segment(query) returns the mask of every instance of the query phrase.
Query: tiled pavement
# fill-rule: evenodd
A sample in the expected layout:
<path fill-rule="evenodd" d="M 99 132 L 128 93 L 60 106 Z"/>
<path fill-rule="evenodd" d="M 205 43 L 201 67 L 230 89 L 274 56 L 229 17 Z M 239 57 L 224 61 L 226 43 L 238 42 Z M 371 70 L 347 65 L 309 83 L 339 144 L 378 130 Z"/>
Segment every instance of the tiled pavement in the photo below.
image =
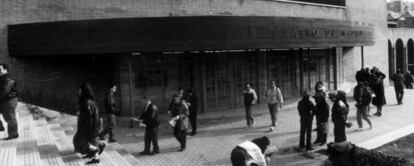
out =
<path fill-rule="evenodd" d="M 118 143 L 111 143 L 101 157 L 102 161 L 100 165 L 222 165 L 230 165 L 229 155 L 232 149 L 241 142 L 265 135 L 269 137 L 272 143 L 282 150 L 277 155 L 273 156 L 270 165 L 319 165 L 325 157 L 316 152 L 307 153 L 294 151 L 298 143 L 299 121 L 296 106 L 298 98 L 287 104 L 279 113 L 279 123 L 275 131 L 267 133 L 267 128 L 270 123 L 270 119 L 266 106 L 258 106 L 254 107 L 256 126 L 252 128 L 246 128 L 243 108 L 219 112 L 200 114 L 199 119 L 200 129 L 195 137 L 188 136 L 187 149 L 183 152 L 178 152 L 179 145 L 172 134 L 172 130 L 166 122 L 167 117 L 162 117 L 164 123 L 161 124 L 159 135 L 160 154 L 153 156 L 144 156 L 138 155 L 143 149 L 143 139 L 144 129 L 137 127 L 130 129 L 128 118 L 118 118 L 118 124 L 116 132 Z M 19 104 L 19 121 L 21 137 L 16 141 L 0 141 L 0 165 L 82 165 L 87 161 L 73 153 L 72 140 L 75 128 L 76 116 L 64 115 L 45 109 L 41 109 L 47 119 L 28 116 L 28 107 L 24 104 Z M 404 105 L 396 105 L 393 88 L 386 88 L 388 106 L 384 106 L 383 117 L 370 117 L 374 125 L 374 129 L 356 132 L 355 107 L 350 112 L 350 119 L 354 125 L 347 133 L 349 141 L 359 144 L 395 130 L 414 124 L 414 117 L 413 102 L 414 91 L 406 90 Z M 329 141 L 333 140 L 332 131 L 329 137 Z M 371 107 L 371 114 L 375 112 L 375 108 Z M 5 137 L 4 131 L 0 136 Z M 353 101 L 349 105 L 354 106 Z M 313 141 L 316 133 L 313 133 Z M 365 127 L 369 126 L 365 122 Z M 330 128 L 334 128 L 331 123 Z"/>

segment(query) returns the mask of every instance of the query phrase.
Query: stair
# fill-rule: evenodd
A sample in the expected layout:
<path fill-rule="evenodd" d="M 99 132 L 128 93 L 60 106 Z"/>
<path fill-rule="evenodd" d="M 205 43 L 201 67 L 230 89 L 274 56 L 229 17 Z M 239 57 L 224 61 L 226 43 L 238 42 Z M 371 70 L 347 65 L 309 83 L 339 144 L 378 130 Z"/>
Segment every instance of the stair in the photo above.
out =
<path fill-rule="evenodd" d="M 72 141 L 76 128 L 65 126 L 63 128 L 59 122 L 48 122 L 45 118 L 32 115 L 23 103 L 19 103 L 18 107 L 16 110 L 19 127 L 19 132 L 20 138 L 8 141 L 0 140 L 0 165 L 9 166 L 57 166 L 61 165 L 74 166 L 84 166 L 89 159 L 83 159 L 81 155 L 74 152 Z M 97 164 L 92 164 L 90 165 L 103 166 L 121 166 L 144 165 L 149 165 L 143 163 L 138 160 L 131 154 L 124 150 L 122 145 L 115 143 L 107 144 L 107 147 L 99 157 L 101 161 Z M 7 131 L 3 132 L 0 132 L 0 139 L 7 137 Z"/>

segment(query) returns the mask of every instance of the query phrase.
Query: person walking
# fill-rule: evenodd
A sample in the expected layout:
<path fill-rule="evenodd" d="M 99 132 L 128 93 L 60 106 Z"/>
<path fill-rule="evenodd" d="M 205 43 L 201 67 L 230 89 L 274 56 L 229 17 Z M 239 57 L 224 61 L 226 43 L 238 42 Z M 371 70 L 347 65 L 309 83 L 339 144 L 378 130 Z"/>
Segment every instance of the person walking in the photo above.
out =
<path fill-rule="evenodd" d="M 315 106 L 309 99 L 311 95 L 309 91 L 305 89 L 302 100 L 298 102 L 298 110 L 300 117 L 300 134 L 299 149 L 301 149 L 305 148 L 305 136 L 306 138 L 306 150 L 314 150 L 312 149 L 311 140 L 312 124 L 313 118 L 313 114 L 316 110 Z M 306 137 L 305 135 L 306 132 Z"/>
<path fill-rule="evenodd" d="M 160 122 L 159 119 L 159 112 L 155 104 L 152 103 L 148 97 L 144 96 L 143 95 L 142 101 L 146 106 L 143 113 L 140 118 L 145 125 L 146 125 L 145 136 L 144 138 L 145 142 L 145 146 L 144 151 L 139 154 L 146 155 L 152 155 L 159 154 L 158 137 L 158 127 Z M 150 148 L 152 142 L 153 148 L 153 152 L 150 151 L 151 147 Z"/>
<path fill-rule="evenodd" d="M 174 130 L 174 135 L 180 144 L 180 150 L 178 151 L 184 151 L 186 147 L 186 137 L 188 126 L 188 120 L 189 112 L 187 104 L 186 104 L 182 101 L 180 96 L 177 94 L 173 96 L 174 102 L 171 111 L 168 112 L 175 121 Z"/>
<path fill-rule="evenodd" d="M 281 109 L 283 106 L 283 96 L 280 90 L 276 85 L 275 81 L 273 79 L 270 83 L 270 84 L 265 96 L 266 97 L 269 110 L 271 119 L 271 124 L 269 128 L 270 131 L 273 131 L 277 124 L 277 116 L 279 111 L 279 107 Z"/>
<path fill-rule="evenodd" d="M 401 105 L 403 100 L 404 90 L 404 76 L 401 70 L 402 69 L 398 69 L 396 74 L 395 74 L 393 79 L 394 83 L 394 85 L 396 96 L 397 101 L 398 105 Z"/>
<path fill-rule="evenodd" d="M 405 80 L 404 78 L 405 82 L 404 83 L 407 89 L 413 89 L 413 85 L 414 81 L 413 75 L 411 74 L 409 70 L 407 70 L 406 74 L 404 76 Z"/>
<path fill-rule="evenodd" d="M 114 95 L 117 90 L 117 86 L 114 84 L 110 84 L 108 87 L 109 90 L 105 97 L 104 101 L 105 111 L 106 111 L 107 125 L 105 129 L 99 134 L 99 138 L 102 140 L 104 140 L 105 135 L 108 134 L 109 134 L 109 138 L 108 142 L 115 142 L 117 141 L 115 138 L 113 131 L 116 125 L 116 120 L 117 106 L 116 101 L 114 97 Z"/>
<path fill-rule="evenodd" d="M 3 116 L 3 118 L 6 122 L 7 124 L 7 128 L 8 136 L 3 140 L 8 140 L 15 139 L 19 137 L 18 130 L 18 125 L 16 117 L 16 112 L 15 110 L 17 106 L 17 100 L 18 94 L 17 85 L 16 81 L 10 78 L 8 72 L 9 74 L 9 69 L 8 65 L 1 63 L 0 66 L 0 112 Z M 4 131 L 5 129 L 0 119 L 0 131 Z"/>
<path fill-rule="evenodd" d="M 73 142 L 74 143 L 75 151 L 84 154 L 86 154 L 85 158 L 93 158 L 87 162 L 89 164 L 98 163 L 101 161 L 97 158 L 97 154 L 101 154 L 105 148 L 105 144 L 97 141 L 99 126 L 99 118 L 98 107 L 96 103 L 94 98 L 94 94 L 92 88 L 89 84 L 85 83 L 79 87 L 79 95 L 78 106 L 79 110 L 77 114 L 78 114 L 78 118 L 77 129 Z"/>
<path fill-rule="evenodd" d="M 346 135 L 345 128 L 347 124 L 347 118 L 349 109 L 349 105 L 346 101 L 346 94 L 344 91 L 338 90 L 340 91 L 335 91 L 328 94 L 330 99 L 333 103 L 332 109 L 332 113 L 331 118 L 334 125 L 334 142 L 342 142 L 347 140 Z"/>
<path fill-rule="evenodd" d="M 359 128 L 356 130 L 359 131 L 363 129 L 363 125 L 362 120 L 363 119 L 370 125 L 370 129 L 372 129 L 372 124 L 369 118 L 368 117 L 368 108 L 372 99 L 372 95 L 370 92 L 370 91 L 366 85 L 362 82 L 358 82 L 358 85 L 354 88 L 354 92 L 353 97 L 354 98 L 356 102 L 357 112 L 356 111 L 357 115 L 356 116 Z"/>
<path fill-rule="evenodd" d="M 315 93 L 314 97 L 316 104 L 316 109 L 314 114 L 316 117 L 317 133 L 317 137 L 314 143 L 314 144 L 318 144 L 323 145 L 327 142 L 327 136 L 329 129 L 329 125 L 328 121 L 329 117 L 329 105 L 326 100 L 326 96 L 325 89 L 322 82 L 320 82 L 320 81 L 316 83 L 315 88 Z"/>
<path fill-rule="evenodd" d="M 244 97 L 245 114 L 247 123 L 247 127 L 251 128 L 252 127 L 256 124 L 255 123 L 251 110 L 252 105 L 253 105 L 256 103 L 257 99 L 257 95 L 254 89 L 251 88 L 249 83 L 248 83 L 246 84 L 245 85 L 245 90 L 243 91 Z"/>
<path fill-rule="evenodd" d="M 192 130 L 191 134 L 189 135 L 193 136 L 197 134 L 197 113 L 198 103 L 198 99 L 194 92 L 190 89 L 189 91 L 188 89 L 188 93 L 186 99 L 186 101 L 189 103 L 187 104 L 189 107 L 189 119 L 191 124 Z"/>

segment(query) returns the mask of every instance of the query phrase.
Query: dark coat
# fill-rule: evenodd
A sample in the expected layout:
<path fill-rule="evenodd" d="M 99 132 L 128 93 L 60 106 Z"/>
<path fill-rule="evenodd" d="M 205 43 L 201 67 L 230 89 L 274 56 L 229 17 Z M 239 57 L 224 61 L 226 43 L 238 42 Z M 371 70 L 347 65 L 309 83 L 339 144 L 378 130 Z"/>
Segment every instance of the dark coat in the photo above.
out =
<path fill-rule="evenodd" d="M 372 99 L 372 95 L 369 89 L 363 83 L 359 83 L 354 89 L 354 93 L 353 97 L 354 99 L 357 103 L 357 107 L 362 106 L 368 106 L 370 103 Z"/>
<path fill-rule="evenodd" d="M 193 93 L 193 95 L 188 97 L 187 100 L 189 103 L 190 104 L 189 109 L 191 112 L 197 112 L 198 104 L 198 100 L 197 96 Z"/>
<path fill-rule="evenodd" d="M 18 97 L 17 83 L 13 80 L 14 79 L 9 78 L 8 74 L 6 74 L 0 77 L 0 102 L 4 102 L 15 98 Z"/>
<path fill-rule="evenodd" d="M 396 73 L 398 74 L 395 74 L 393 79 L 394 83 L 395 90 L 398 91 L 403 91 L 404 89 L 404 75 L 400 73 Z"/>
<path fill-rule="evenodd" d="M 386 104 L 384 88 L 383 81 L 380 79 L 378 79 L 377 82 L 376 82 L 372 85 L 372 89 L 375 95 L 375 96 L 372 100 L 372 104 L 376 106 L 381 106 Z"/>
<path fill-rule="evenodd" d="M 144 124 L 148 127 L 157 127 L 159 124 L 160 123 L 159 118 L 159 112 L 155 104 L 150 103 L 152 104 L 149 104 L 147 108 L 143 113 L 140 118 L 141 119 L 142 119 Z"/>
<path fill-rule="evenodd" d="M 316 109 L 314 113 L 314 114 L 316 117 L 317 121 L 322 122 L 327 122 L 329 117 L 329 106 L 327 102 L 326 101 L 326 93 L 322 91 L 317 91 L 314 97 L 316 104 Z"/>
<path fill-rule="evenodd" d="M 188 129 L 188 121 L 189 111 L 188 106 L 183 102 L 179 102 L 181 103 L 173 103 L 172 107 L 171 112 L 172 117 L 179 116 L 179 118 L 176 123 L 176 127 L 179 127 L 179 130 L 184 130 Z"/>
<path fill-rule="evenodd" d="M 413 75 L 409 74 L 411 73 L 407 73 L 403 76 L 405 77 L 405 82 L 404 82 L 406 86 L 408 86 L 412 85 L 413 82 L 414 84 L 414 80 Z"/>
<path fill-rule="evenodd" d="M 347 119 L 349 108 L 341 101 L 335 101 L 332 107 L 332 116 L 331 118 L 333 123 L 344 123 L 348 120 Z"/>
<path fill-rule="evenodd" d="M 98 135 L 99 131 L 99 116 L 98 107 L 95 101 L 89 99 L 89 100 L 81 102 L 79 106 L 78 126 L 77 131 L 80 134 L 81 140 L 84 140 L 88 142 L 94 142 Z"/>
<path fill-rule="evenodd" d="M 116 114 L 117 112 L 117 106 L 116 102 L 114 98 L 114 94 L 113 92 L 109 92 L 105 97 L 104 103 L 105 105 L 105 110 L 107 114 Z"/>
<path fill-rule="evenodd" d="M 313 115 L 313 113 L 316 109 L 314 105 L 309 99 L 304 97 L 300 102 L 299 100 L 298 107 L 298 111 L 301 118 L 302 119 L 312 119 Z"/>

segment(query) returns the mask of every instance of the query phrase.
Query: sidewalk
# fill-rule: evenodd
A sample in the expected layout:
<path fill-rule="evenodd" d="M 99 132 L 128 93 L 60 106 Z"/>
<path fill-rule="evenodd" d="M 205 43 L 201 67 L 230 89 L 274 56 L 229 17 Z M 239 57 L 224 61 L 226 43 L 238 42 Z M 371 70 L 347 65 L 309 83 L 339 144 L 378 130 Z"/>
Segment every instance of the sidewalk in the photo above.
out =
<path fill-rule="evenodd" d="M 274 156 L 270 165 L 306 165 L 319 163 L 325 158 L 317 153 L 298 153 L 293 149 L 298 145 L 299 133 L 299 119 L 296 107 L 298 99 L 294 99 L 279 112 L 279 121 L 276 130 L 272 132 L 267 132 L 267 128 L 270 123 L 270 119 L 266 105 L 257 106 L 253 108 L 255 116 L 256 125 L 253 129 L 246 128 L 243 108 L 219 112 L 206 113 L 199 115 L 199 128 L 198 133 L 195 137 L 188 136 L 187 150 L 184 152 L 178 152 L 178 143 L 172 135 L 172 130 L 165 121 L 160 128 L 160 136 L 159 143 L 162 154 L 155 156 L 139 156 L 137 151 L 129 151 L 139 159 L 164 165 L 197 165 L 229 165 L 230 161 L 229 157 L 231 151 L 236 145 L 245 140 L 250 140 L 265 135 L 269 137 L 272 144 L 275 144 L 281 151 L 280 155 Z M 353 101 L 349 102 L 351 109 L 349 116 L 349 120 L 354 124 L 352 128 L 348 129 L 347 134 L 348 140 L 356 144 L 359 144 L 392 131 L 409 125 L 414 123 L 414 112 L 409 110 L 414 106 L 413 102 L 408 101 L 414 97 L 414 91 L 410 90 L 406 90 L 405 97 L 405 103 L 401 106 L 396 104 L 393 88 L 386 88 L 386 95 L 387 104 L 383 109 L 383 117 L 370 116 L 374 127 L 374 129 L 355 132 L 357 126 L 356 119 L 356 112 Z M 121 144 L 138 146 L 143 151 L 143 142 L 144 128 L 138 128 L 131 129 L 123 127 L 128 126 L 123 117 L 118 126 L 122 128 L 117 129 L 117 134 Z M 330 132 L 328 141 L 333 141 L 333 124 L 330 124 Z M 372 106 L 371 110 L 371 114 L 375 113 L 377 109 Z M 316 139 L 316 132 L 313 132 L 312 139 Z M 178 161 L 170 162 L 172 158 L 179 159 Z M 364 122 L 365 128 L 369 126 Z"/>
<path fill-rule="evenodd" d="M 138 153 L 144 150 L 144 128 L 137 127 L 133 128 L 129 128 L 129 117 L 119 117 L 115 133 L 119 142 L 109 144 L 107 153 L 103 157 L 110 157 L 114 155 L 127 161 L 132 165 L 154 165 L 159 166 L 168 165 L 230 165 L 230 152 L 236 145 L 246 140 L 249 140 L 266 135 L 270 138 L 272 144 L 277 146 L 281 151 L 277 155 L 273 156 L 270 165 L 280 166 L 287 165 L 297 166 L 302 165 L 318 165 L 327 158 L 316 151 L 326 147 L 313 147 L 317 150 L 309 153 L 304 152 L 300 153 L 295 150 L 298 144 L 299 134 L 299 117 L 296 108 L 298 98 L 288 101 L 287 103 L 279 113 L 278 120 L 278 125 L 275 131 L 269 133 L 267 128 L 270 123 L 270 119 L 266 105 L 256 106 L 253 108 L 256 124 L 255 128 L 246 128 L 243 108 L 218 112 L 199 114 L 199 127 L 197 136 L 187 136 L 187 149 L 183 152 L 179 152 L 179 144 L 174 137 L 172 133 L 172 128 L 168 125 L 166 116 L 162 115 L 162 123 L 159 130 L 159 138 L 160 154 L 153 156 L 143 156 Z M 370 116 L 374 127 L 372 130 L 366 130 L 358 132 L 353 131 L 357 128 L 356 117 L 354 102 L 349 102 L 351 109 L 349 116 L 349 120 L 354 124 L 352 128 L 347 129 L 347 136 L 348 140 L 358 145 L 368 145 L 366 141 L 375 140 L 380 140 L 381 136 L 394 131 L 414 124 L 414 111 L 410 108 L 414 108 L 414 102 L 410 102 L 414 96 L 414 90 L 406 90 L 405 96 L 404 105 L 396 105 L 395 94 L 393 88 L 387 88 L 386 93 L 387 105 L 383 109 L 383 117 Z M 76 128 L 76 117 L 51 111 L 44 111 L 44 114 L 52 114 L 48 116 L 60 117 L 47 120 L 50 125 L 57 122 L 59 127 L 63 128 L 65 132 L 60 135 L 67 134 L 65 141 L 69 143 L 73 137 L 74 131 Z M 80 162 L 80 160 L 71 154 L 65 157 L 70 151 L 68 146 L 61 154 L 62 160 L 66 165 L 72 162 Z M 330 124 L 330 132 L 328 141 L 333 141 L 333 137 L 332 133 L 333 125 Z M 316 136 L 316 132 L 312 132 L 312 141 L 314 141 Z M 375 113 L 376 108 L 372 107 L 371 114 Z M 382 144 L 371 145 L 369 148 L 373 148 Z M 109 163 L 118 163 L 114 160 L 108 160 Z M 368 129 L 368 125 L 364 121 L 364 127 Z"/>

